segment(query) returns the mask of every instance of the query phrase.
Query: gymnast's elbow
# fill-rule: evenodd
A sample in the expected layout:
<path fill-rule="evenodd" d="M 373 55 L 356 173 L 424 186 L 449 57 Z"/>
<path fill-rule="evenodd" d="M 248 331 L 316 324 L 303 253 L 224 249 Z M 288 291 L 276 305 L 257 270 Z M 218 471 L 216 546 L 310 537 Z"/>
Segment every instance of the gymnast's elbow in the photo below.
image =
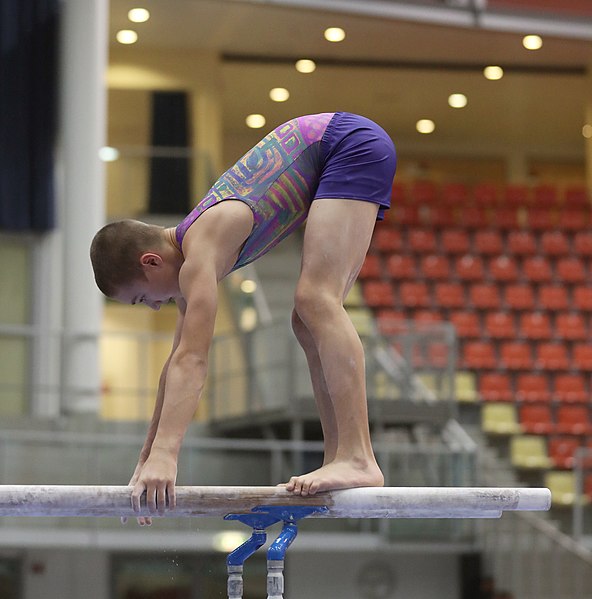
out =
<path fill-rule="evenodd" d="M 196 375 L 205 377 L 207 373 L 208 363 L 208 359 L 207 352 L 202 352 L 179 346 L 175 351 L 171 357 L 169 368 L 169 372 L 172 370 L 178 372 L 180 376 L 191 378 L 195 378 Z"/>

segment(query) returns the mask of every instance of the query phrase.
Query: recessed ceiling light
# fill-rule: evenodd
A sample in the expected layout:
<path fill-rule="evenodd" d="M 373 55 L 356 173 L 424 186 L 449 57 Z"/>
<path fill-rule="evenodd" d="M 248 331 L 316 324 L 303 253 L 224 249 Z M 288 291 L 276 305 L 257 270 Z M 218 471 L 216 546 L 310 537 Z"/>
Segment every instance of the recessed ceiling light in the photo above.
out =
<path fill-rule="evenodd" d="M 455 93 L 450 95 L 448 99 L 448 103 L 450 107 L 457 108 L 462 108 L 466 107 L 468 102 L 467 97 L 463 94 L 459 93 Z"/>
<path fill-rule="evenodd" d="M 592 125 L 590 124 L 585 124 L 582 128 L 582 135 L 587 139 L 592 139 Z"/>
<path fill-rule="evenodd" d="M 132 30 L 121 30 L 117 32 L 116 37 L 117 41 L 122 44 L 132 44 L 137 42 L 138 36 L 136 32 Z"/>
<path fill-rule="evenodd" d="M 246 279 L 241 282 L 240 288 L 243 293 L 247 294 L 251 294 L 255 292 L 257 288 L 257 286 L 256 282 L 250 279 Z"/>
<path fill-rule="evenodd" d="M 316 69 L 316 65 L 314 61 L 309 59 L 301 59 L 296 62 L 295 66 L 296 70 L 302 73 L 308 74 L 314 72 Z"/>
<path fill-rule="evenodd" d="M 435 129 L 435 124 L 433 120 L 427 119 L 422 119 L 416 122 L 416 128 L 419 133 L 425 134 L 429 134 L 433 133 Z"/>
<path fill-rule="evenodd" d="M 99 149 L 99 159 L 105 162 L 113 162 L 119 159 L 120 153 L 117 149 L 113 147 L 106 146 Z"/>
<path fill-rule="evenodd" d="M 498 80 L 502 78 L 504 74 L 503 69 L 498 66 L 486 66 L 483 72 L 485 77 L 489 80 Z"/>
<path fill-rule="evenodd" d="M 324 36 L 327 41 L 334 42 L 340 42 L 344 40 L 346 36 L 345 32 L 342 28 L 336 27 L 330 27 L 325 30 Z"/>
<path fill-rule="evenodd" d="M 285 88 L 277 87 L 279 88 L 274 88 L 270 90 L 269 95 L 271 100 L 277 102 L 284 102 L 288 100 L 290 96 L 289 91 Z"/>
<path fill-rule="evenodd" d="M 266 120 L 264 116 L 260 114 L 251 114 L 246 117 L 246 123 L 249 128 L 255 128 L 253 129 L 261 128 L 266 125 Z"/>
<path fill-rule="evenodd" d="M 150 13 L 147 9 L 143 8 L 132 8 L 128 13 L 128 17 L 130 21 L 137 23 L 142 23 L 148 21 L 150 17 Z"/>
<path fill-rule="evenodd" d="M 528 35 L 524 37 L 522 42 L 524 47 L 529 50 L 537 50 L 541 48 L 543 44 L 542 38 L 537 35 Z"/>

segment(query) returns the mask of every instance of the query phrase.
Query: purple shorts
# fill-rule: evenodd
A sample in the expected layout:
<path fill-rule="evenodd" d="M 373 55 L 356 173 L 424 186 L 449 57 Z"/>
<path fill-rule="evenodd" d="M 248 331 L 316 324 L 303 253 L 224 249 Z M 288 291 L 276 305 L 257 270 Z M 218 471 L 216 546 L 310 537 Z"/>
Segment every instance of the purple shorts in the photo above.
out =
<path fill-rule="evenodd" d="M 321 140 L 321 158 L 323 162 L 322 173 L 314 199 L 340 198 L 367 201 L 380 205 L 377 219 L 382 221 L 386 209 L 390 208 L 393 181 L 396 168 L 396 154 L 394 144 L 386 132 L 374 122 L 364 117 L 345 112 L 337 112 L 330 121 Z"/>

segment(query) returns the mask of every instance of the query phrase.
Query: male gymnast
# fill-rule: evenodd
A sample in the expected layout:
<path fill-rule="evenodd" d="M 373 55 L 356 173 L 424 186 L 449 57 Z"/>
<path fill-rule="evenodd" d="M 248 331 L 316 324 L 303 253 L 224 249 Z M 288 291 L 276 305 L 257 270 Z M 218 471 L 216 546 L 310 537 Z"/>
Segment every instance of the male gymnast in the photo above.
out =
<path fill-rule="evenodd" d="M 172 350 L 161 372 L 154 413 L 131 482 L 133 508 L 139 512 L 141 495 L 145 492 L 150 513 L 174 507 L 178 457 L 183 437 L 195 413 L 206 376 L 209 350 L 214 330 L 218 283 L 228 274 L 260 257 L 306 221 L 301 266 L 292 315 L 292 328 L 306 355 L 324 438 L 324 459 L 321 468 L 305 474 L 292 476 L 285 485 L 287 491 L 304 496 L 335 489 L 384 485 L 384 478 L 373 453 L 368 422 L 363 346 L 342 303 L 357 277 L 368 249 L 375 224 L 389 207 L 396 164 L 395 146 L 385 131 L 369 119 L 345 111 L 297 117 L 277 127 L 219 178 L 207 194 L 176 228 L 164 228 L 128 219 L 106 225 L 96 234 L 90 250 L 96 283 L 106 296 L 127 304 L 144 304 L 155 310 L 172 299 L 177 305 L 178 315 Z M 139 524 L 150 524 L 150 518 L 138 518 Z"/>

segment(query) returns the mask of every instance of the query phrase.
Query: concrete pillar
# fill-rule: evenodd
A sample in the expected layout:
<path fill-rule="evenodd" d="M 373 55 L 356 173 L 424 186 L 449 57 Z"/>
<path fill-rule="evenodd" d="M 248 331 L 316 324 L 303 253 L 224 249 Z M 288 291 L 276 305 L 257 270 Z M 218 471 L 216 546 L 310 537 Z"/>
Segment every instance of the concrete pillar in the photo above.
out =
<path fill-rule="evenodd" d="M 62 196 L 60 226 L 63 236 L 63 364 L 62 368 L 63 410 L 74 413 L 95 412 L 99 409 L 100 394 L 99 335 L 102 322 L 103 299 L 94 282 L 89 257 L 89 248 L 93 235 L 105 222 L 104 169 L 98 154 L 100 148 L 105 145 L 106 127 L 106 96 L 105 79 L 108 51 L 107 42 L 108 0 L 63 0 L 61 72 L 62 77 L 60 158 L 62 173 Z"/>

